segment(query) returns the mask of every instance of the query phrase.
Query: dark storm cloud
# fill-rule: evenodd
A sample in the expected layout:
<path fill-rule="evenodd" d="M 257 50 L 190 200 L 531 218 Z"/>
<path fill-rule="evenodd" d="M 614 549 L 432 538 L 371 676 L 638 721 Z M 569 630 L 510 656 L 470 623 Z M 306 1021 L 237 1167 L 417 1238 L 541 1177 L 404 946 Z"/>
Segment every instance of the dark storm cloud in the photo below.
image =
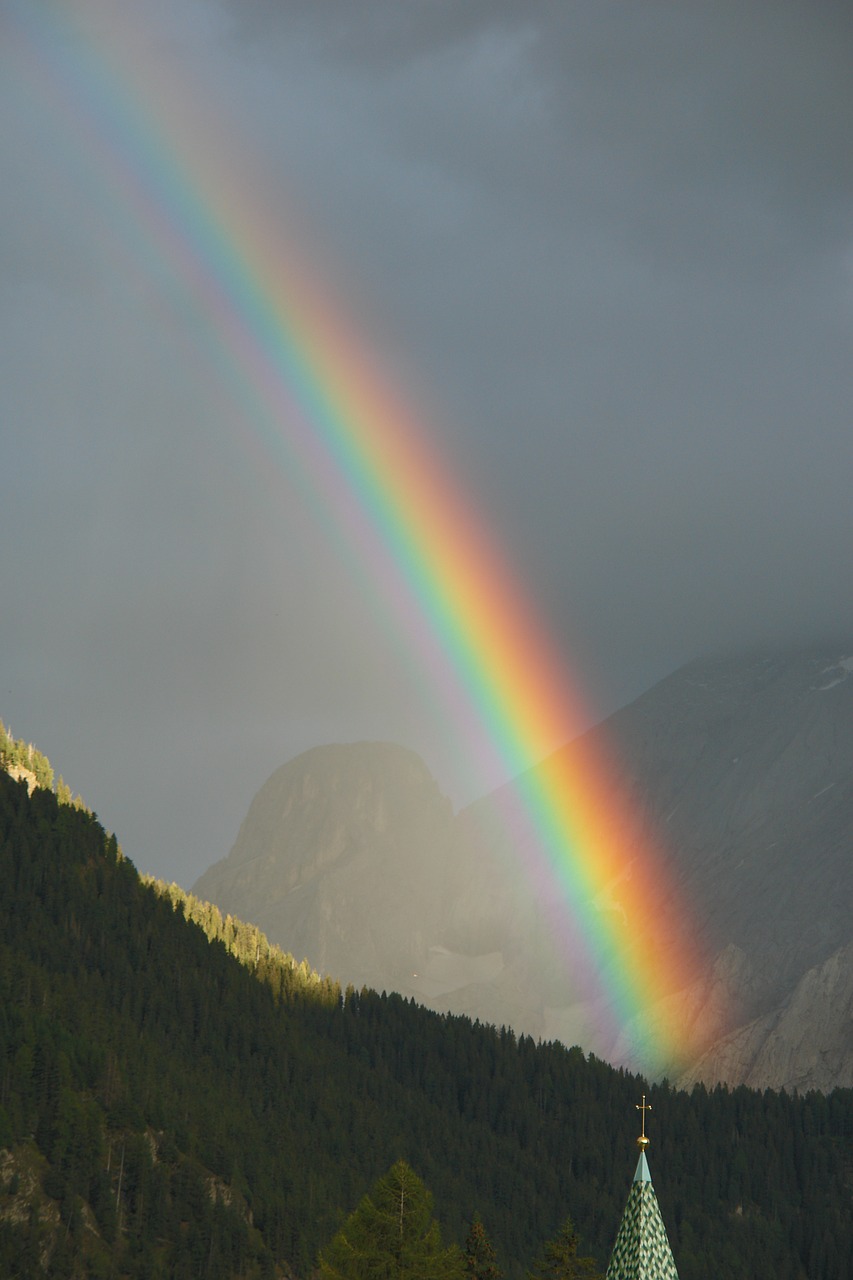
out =
<path fill-rule="evenodd" d="M 414 398 L 424 398 L 430 430 L 508 551 L 582 681 L 606 712 L 699 651 L 853 631 L 848 583 L 853 537 L 850 338 L 853 325 L 853 78 L 849 75 L 853 22 L 849 5 L 784 3 L 466 3 L 327 0 L 183 0 L 147 7 L 143 39 L 232 118 L 272 203 L 281 192 L 313 227 L 330 272 Z M 285 458 L 260 463 L 185 314 L 104 200 L 103 176 L 22 68 L 0 67 L 0 346 L 3 455 L 0 490 L 7 527 L 20 531 L 4 571 L 2 716 L 46 750 L 114 827 L 139 865 L 188 882 L 229 846 L 251 795 L 269 771 L 298 750 L 336 738 L 393 737 L 423 751 L 447 788 L 457 787 L 440 725 L 426 722 L 413 659 L 390 629 L 368 567 L 356 564 Z M 114 23 L 121 7 L 105 5 L 98 21 Z"/>
<path fill-rule="evenodd" d="M 597 625 L 622 635 L 622 663 L 631 644 L 679 656 L 704 640 L 713 645 L 730 633 L 845 625 L 850 606 L 838 588 L 839 563 L 817 508 L 839 511 L 850 457 L 846 360 L 850 312 L 851 115 L 850 14 L 842 7 L 653 5 L 412 7 L 403 21 L 385 5 L 367 6 L 367 21 L 333 5 L 312 35 L 322 58 L 339 67 L 398 185 L 388 200 L 398 210 L 412 191 L 410 214 L 389 237 L 358 226 L 358 200 L 342 236 L 391 297 L 419 299 L 406 317 L 414 346 L 437 364 L 479 445 L 473 464 L 477 481 L 494 500 L 544 597 L 562 559 L 567 604 L 553 606 L 569 634 Z M 286 7 L 268 27 L 286 49 L 292 31 Z M 838 554 L 850 536 L 833 521 Z M 323 156 L 333 172 L 334 145 Z"/>

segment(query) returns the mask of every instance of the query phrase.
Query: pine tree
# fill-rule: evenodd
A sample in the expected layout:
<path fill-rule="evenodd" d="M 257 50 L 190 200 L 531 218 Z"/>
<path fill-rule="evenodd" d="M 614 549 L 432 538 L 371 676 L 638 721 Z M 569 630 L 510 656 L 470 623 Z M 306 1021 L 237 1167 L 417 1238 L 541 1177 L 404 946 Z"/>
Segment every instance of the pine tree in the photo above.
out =
<path fill-rule="evenodd" d="M 487 1235 L 479 1214 L 475 1214 L 466 1241 L 464 1253 L 464 1266 L 467 1280 L 502 1280 L 503 1274 L 497 1264 L 496 1253 Z"/>
<path fill-rule="evenodd" d="M 595 1259 L 591 1257 L 577 1257 L 579 1238 L 571 1218 L 567 1217 L 556 1236 L 546 1244 L 534 1267 L 527 1275 L 527 1280 L 602 1280 Z"/>
<path fill-rule="evenodd" d="M 399 1160 L 363 1199 L 319 1257 L 319 1274 L 323 1280 L 463 1280 L 464 1270 L 461 1252 L 455 1245 L 442 1246 L 439 1223 L 432 1217 L 433 1198 L 421 1181 L 405 1161 Z"/>

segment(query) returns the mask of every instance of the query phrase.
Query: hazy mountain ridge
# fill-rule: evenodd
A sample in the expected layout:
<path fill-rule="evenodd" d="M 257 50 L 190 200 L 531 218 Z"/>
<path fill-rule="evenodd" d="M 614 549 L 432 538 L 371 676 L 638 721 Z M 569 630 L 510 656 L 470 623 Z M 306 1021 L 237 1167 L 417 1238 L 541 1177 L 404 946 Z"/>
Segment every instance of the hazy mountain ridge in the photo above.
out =
<path fill-rule="evenodd" d="M 362 751 L 336 746 L 313 749 L 274 772 L 255 797 L 230 855 L 197 880 L 194 892 L 259 925 L 270 937 L 290 937 L 289 951 L 308 956 L 315 967 L 361 985 L 406 991 L 409 978 L 425 958 L 433 920 L 446 914 L 453 887 L 456 838 L 452 810 L 417 754 L 391 744 L 377 743 Z"/>
<path fill-rule="evenodd" d="M 837 891 L 850 882 L 850 845 L 853 827 L 853 683 L 843 662 L 823 655 L 802 655 L 690 664 L 606 722 L 606 730 L 651 819 L 673 853 L 682 883 L 696 904 L 701 926 L 715 950 L 731 941 L 753 957 L 775 953 L 776 964 L 765 967 L 765 980 L 774 992 L 786 988 L 811 963 L 816 963 L 849 938 L 849 898 Z M 760 894 L 765 910 L 754 910 Z M 803 911 L 804 902 L 821 910 Z"/>
<path fill-rule="evenodd" d="M 818 1043 L 801 1031 L 808 1006 L 795 996 L 807 977 L 816 992 L 827 989 L 817 974 L 834 955 L 843 971 L 851 962 L 853 877 L 853 691 L 851 649 L 736 658 L 690 664 L 609 720 L 605 728 L 663 840 L 682 891 L 693 904 L 700 942 L 718 959 L 711 981 L 726 990 L 709 1019 L 709 1033 L 730 1047 L 723 1053 L 711 1049 L 683 1078 L 805 1088 L 850 1082 L 844 1058 L 853 1048 L 849 1021 L 816 1020 L 811 1027 Z M 832 986 L 842 1005 L 845 980 L 838 974 Z"/>
<path fill-rule="evenodd" d="M 853 942 L 835 952 L 821 964 L 809 969 L 797 984 L 792 994 L 768 1013 L 722 1037 L 678 1082 L 687 1088 L 697 1081 L 712 1083 L 733 1079 L 755 1088 L 767 1087 L 770 1081 L 782 1080 L 787 1089 L 829 1091 L 834 1088 L 853 1088 L 853 1035 Z"/>
<path fill-rule="evenodd" d="M 655 929 L 662 934 L 691 931 L 709 959 L 704 979 L 673 998 L 705 1050 L 682 1078 L 804 1088 L 848 1082 L 842 1065 L 853 1058 L 850 1022 L 832 1013 L 850 986 L 853 884 L 853 655 L 853 646 L 789 654 L 762 654 L 693 661 L 590 732 L 602 736 L 667 866 L 670 889 L 693 907 L 682 920 L 664 895 Z M 615 1039 L 601 1040 L 601 1008 L 567 964 L 542 916 L 548 905 L 539 897 L 507 823 L 514 783 L 455 816 L 414 753 L 385 744 L 357 744 L 309 752 L 278 771 L 257 796 L 231 854 L 198 881 L 194 890 L 237 914 L 257 921 L 275 941 L 343 979 L 414 994 L 421 1002 L 583 1047 L 634 1067 L 627 1028 Z M 818 1019 L 806 989 L 819 992 L 829 1011 Z M 610 889 L 607 909 L 620 910 L 618 884 Z M 809 1035 L 805 1031 L 806 1010 L 815 1015 Z M 563 749 L 583 751 L 583 739 Z M 645 1021 L 654 1035 L 653 1010 Z"/>

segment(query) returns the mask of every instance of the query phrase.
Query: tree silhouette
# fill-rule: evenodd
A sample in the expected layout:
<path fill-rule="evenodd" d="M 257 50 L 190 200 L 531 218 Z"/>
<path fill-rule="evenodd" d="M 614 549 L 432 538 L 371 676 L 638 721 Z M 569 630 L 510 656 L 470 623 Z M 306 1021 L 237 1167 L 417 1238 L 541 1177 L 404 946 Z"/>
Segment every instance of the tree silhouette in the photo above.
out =
<path fill-rule="evenodd" d="M 479 1214 L 475 1214 L 466 1241 L 464 1253 L 464 1266 L 467 1280 L 502 1280 L 503 1274 L 498 1265 L 495 1251 L 487 1235 Z"/>
<path fill-rule="evenodd" d="M 578 1257 L 579 1236 L 569 1215 L 565 1220 L 556 1236 L 545 1245 L 533 1268 L 528 1274 L 527 1280 L 601 1280 L 601 1274 L 593 1257 Z"/>

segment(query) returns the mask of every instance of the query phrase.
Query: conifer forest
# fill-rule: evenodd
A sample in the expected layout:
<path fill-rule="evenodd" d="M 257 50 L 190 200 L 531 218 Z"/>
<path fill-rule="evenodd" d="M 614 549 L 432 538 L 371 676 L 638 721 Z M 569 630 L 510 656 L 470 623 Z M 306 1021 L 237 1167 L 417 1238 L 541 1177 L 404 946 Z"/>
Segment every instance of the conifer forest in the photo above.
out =
<path fill-rule="evenodd" d="M 681 1280 L 848 1280 L 853 1273 L 853 1090 L 801 1096 L 723 1088 L 678 1092 L 665 1082 L 652 1085 L 573 1049 L 425 1010 L 394 994 L 342 988 L 272 946 L 260 932 L 173 887 L 143 879 L 86 807 L 0 771 L 0 1275 L 24 1279 L 68 1277 L 347 1280 L 364 1277 L 570 1280 L 604 1273 L 636 1165 L 637 1101 L 647 1092 L 653 1107 L 649 1164 Z M 387 1215 L 407 1211 L 406 1250 L 389 1262 Z"/>

